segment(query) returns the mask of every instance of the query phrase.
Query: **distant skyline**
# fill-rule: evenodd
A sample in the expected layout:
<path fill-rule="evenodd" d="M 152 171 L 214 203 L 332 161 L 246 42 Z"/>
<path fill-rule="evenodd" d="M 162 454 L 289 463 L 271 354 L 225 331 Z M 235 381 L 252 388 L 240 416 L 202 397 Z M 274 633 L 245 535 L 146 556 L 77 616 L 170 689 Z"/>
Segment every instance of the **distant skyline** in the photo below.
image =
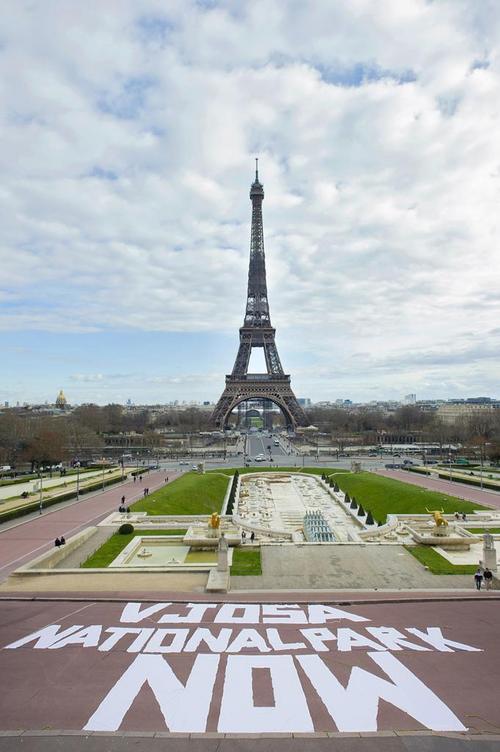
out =
<path fill-rule="evenodd" d="M 295 394 L 315 401 L 396 399 L 415 392 L 418 399 L 497 396 L 500 379 L 500 227 L 500 4 L 491 1 L 359 0 L 349 3 L 320 0 L 309 6 L 288 0 L 241 2 L 126 0 L 98 5 L 35 0 L 29 4 L 11 3 L 3 15 L 0 35 L 2 192 L 0 234 L 0 403 L 53 401 L 62 386 L 70 402 L 162 403 L 177 400 L 217 400 L 235 358 L 246 298 L 251 206 L 248 196 L 256 155 L 265 192 L 263 210 L 269 301 L 278 349 Z"/>

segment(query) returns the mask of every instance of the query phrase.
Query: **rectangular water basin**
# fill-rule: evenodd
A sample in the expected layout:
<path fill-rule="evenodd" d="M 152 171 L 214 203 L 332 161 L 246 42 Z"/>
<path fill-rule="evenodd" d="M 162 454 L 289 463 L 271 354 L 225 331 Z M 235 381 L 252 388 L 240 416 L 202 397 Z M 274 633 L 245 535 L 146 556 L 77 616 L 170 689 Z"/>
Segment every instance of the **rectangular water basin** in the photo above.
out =
<path fill-rule="evenodd" d="M 163 536 L 141 536 L 137 534 L 109 566 L 114 567 L 146 568 L 159 567 L 188 567 L 199 568 L 217 565 L 217 553 L 213 551 L 196 551 L 192 552 L 189 546 L 183 544 L 183 536 L 171 536 L 167 539 Z"/>

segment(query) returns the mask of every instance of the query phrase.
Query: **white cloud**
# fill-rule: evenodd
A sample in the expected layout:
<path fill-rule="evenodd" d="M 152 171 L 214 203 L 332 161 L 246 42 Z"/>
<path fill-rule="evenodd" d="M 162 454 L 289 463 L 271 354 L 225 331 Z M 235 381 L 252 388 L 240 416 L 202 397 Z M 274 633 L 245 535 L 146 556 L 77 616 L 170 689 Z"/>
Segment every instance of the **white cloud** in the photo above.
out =
<path fill-rule="evenodd" d="M 359 398 L 377 381 L 381 396 L 388 390 L 438 390 L 443 383 L 468 391 L 498 384 L 499 365 L 488 349 L 490 328 L 498 319 L 500 159 L 500 10 L 497 4 L 468 0 L 428 3 L 423 0 L 304 4 L 268 0 L 204 7 L 204 3 L 132 0 L 101 5 L 54 3 L 12 4 L 3 18 L 0 70 L 3 83 L 0 164 L 2 169 L 0 266 L 5 287 L 0 329 L 89 332 L 118 327 L 138 330 L 236 332 L 243 315 L 248 257 L 250 206 L 248 195 L 254 154 L 258 153 L 265 190 L 264 216 L 271 311 L 285 368 L 295 375 L 296 390 L 323 399 L 343 389 Z M 412 352 L 467 352 L 465 331 L 479 344 L 474 357 L 414 365 Z M 361 372 L 354 355 L 370 352 Z M 220 372 L 230 369 L 233 352 Z"/>

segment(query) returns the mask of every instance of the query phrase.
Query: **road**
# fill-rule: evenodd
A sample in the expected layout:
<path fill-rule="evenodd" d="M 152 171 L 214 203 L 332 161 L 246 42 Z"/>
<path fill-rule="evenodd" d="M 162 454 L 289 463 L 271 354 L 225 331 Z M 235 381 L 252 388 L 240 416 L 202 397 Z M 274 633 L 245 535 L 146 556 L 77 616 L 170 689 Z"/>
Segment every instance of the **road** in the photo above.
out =
<path fill-rule="evenodd" d="M 46 510 L 41 515 L 35 514 L 0 525 L 0 581 L 6 579 L 11 572 L 52 547 L 56 538 L 62 535 L 66 538 L 80 531 L 89 525 L 95 525 L 111 512 L 117 510 L 120 504 L 121 496 L 125 496 L 127 506 L 143 496 L 143 488 L 147 485 L 153 492 L 164 485 L 165 475 L 163 471 L 146 473 L 142 482 L 130 480 L 113 486 L 97 493 L 85 495 L 78 501 L 62 503 Z M 180 474 L 169 472 L 169 482 Z"/>

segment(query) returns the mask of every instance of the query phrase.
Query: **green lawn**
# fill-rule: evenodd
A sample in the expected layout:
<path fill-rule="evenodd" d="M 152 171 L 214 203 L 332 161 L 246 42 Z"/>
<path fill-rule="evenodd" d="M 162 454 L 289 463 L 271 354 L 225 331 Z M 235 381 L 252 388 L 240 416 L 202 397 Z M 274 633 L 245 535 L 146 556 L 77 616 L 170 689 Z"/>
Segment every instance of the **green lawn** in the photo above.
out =
<path fill-rule="evenodd" d="M 405 546 L 405 548 L 434 574 L 447 575 L 473 575 L 477 569 L 477 565 L 453 565 L 430 546 L 419 545 L 415 546 Z"/>
<path fill-rule="evenodd" d="M 227 476 L 220 474 L 200 474 L 190 471 L 164 487 L 135 503 L 130 507 L 134 512 L 143 511 L 151 515 L 182 515 L 209 514 L 215 511 L 220 512 L 229 481 Z"/>
<path fill-rule="evenodd" d="M 233 551 L 232 565 L 230 569 L 230 574 L 233 576 L 258 575 L 262 575 L 261 564 L 261 559 L 260 550 L 247 550 L 239 548 L 235 548 Z"/>
<path fill-rule="evenodd" d="M 185 535 L 188 530 L 176 530 L 172 529 L 152 530 L 137 530 L 132 534 L 122 535 L 116 532 L 96 551 L 80 566 L 84 568 L 105 568 L 113 561 L 135 536 L 166 535 Z"/>
<path fill-rule="evenodd" d="M 365 510 L 370 509 L 375 519 L 385 523 L 387 513 L 398 513 L 402 514 L 417 513 L 425 514 L 427 509 L 443 509 L 445 513 L 463 512 L 469 513 L 476 509 L 484 509 L 485 507 L 444 494 L 428 490 L 417 486 L 370 473 L 343 474 L 335 471 L 331 476 L 343 491 L 347 491 L 351 497 L 355 496 L 357 501 L 362 503 Z"/>
<path fill-rule="evenodd" d="M 477 534 L 486 534 L 484 533 L 499 534 L 500 532 L 500 528 L 484 528 L 478 527 L 480 528 L 466 528 L 469 532 Z"/>

